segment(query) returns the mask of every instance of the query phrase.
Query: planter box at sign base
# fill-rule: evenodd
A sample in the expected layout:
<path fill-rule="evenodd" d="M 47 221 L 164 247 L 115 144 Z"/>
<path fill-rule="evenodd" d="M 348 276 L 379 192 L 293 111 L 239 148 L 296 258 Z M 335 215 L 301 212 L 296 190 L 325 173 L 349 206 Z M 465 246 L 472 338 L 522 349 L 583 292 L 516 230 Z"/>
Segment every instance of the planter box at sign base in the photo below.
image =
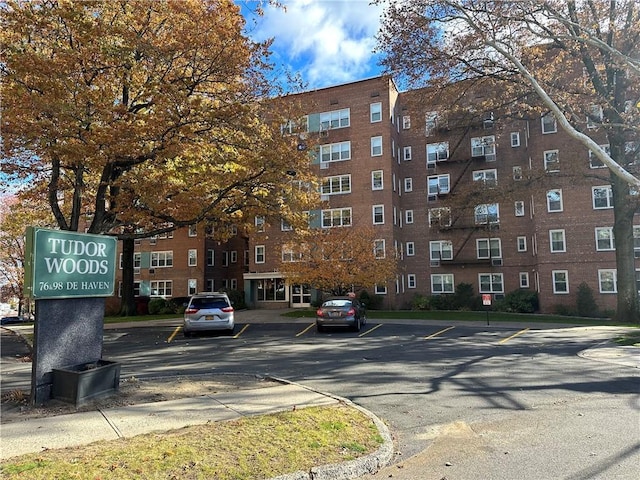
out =
<path fill-rule="evenodd" d="M 110 395 L 116 392 L 119 388 L 120 368 L 120 363 L 104 360 L 99 360 L 92 362 L 69 366 L 57 369 L 53 369 L 52 398 L 72 403 L 78 406 L 94 399 Z"/>

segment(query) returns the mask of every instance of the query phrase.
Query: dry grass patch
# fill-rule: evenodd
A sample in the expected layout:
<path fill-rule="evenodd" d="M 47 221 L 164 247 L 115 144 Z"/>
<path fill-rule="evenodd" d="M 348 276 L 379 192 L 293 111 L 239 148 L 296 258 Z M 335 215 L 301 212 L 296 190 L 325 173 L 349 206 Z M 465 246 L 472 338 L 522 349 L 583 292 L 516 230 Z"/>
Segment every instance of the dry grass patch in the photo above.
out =
<path fill-rule="evenodd" d="M 307 471 L 314 466 L 345 461 L 373 452 L 380 446 L 382 439 L 373 421 L 357 409 L 341 405 L 326 407 L 313 407 L 269 415 L 189 427 L 158 434 L 146 434 L 127 439 L 97 442 L 83 447 L 61 449 L 26 455 L 3 461 L 0 465 L 2 479 L 80 479 L 95 480 L 162 479 L 181 480 L 186 479 L 251 480 L 264 479 L 300 470 Z"/>

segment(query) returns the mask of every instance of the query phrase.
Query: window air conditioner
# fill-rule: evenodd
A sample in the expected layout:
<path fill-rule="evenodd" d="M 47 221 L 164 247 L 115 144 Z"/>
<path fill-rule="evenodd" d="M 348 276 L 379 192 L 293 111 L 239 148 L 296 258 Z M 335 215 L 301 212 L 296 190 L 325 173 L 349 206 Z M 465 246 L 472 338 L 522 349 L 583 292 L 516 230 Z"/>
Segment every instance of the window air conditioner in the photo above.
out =
<path fill-rule="evenodd" d="M 503 264 L 503 260 L 500 258 L 495 258 L 491 260 L 492 267 L 493 266 L 502 266 Z"/>
<path fill-rule="evenodd" d="M 440 267 L 440 260 L 430 260 L 430 267 Z"/>
<path fill-rule="evenodd" d="M 155 269 L 154 268 L 150 268 L 149 271 L 150 274 L 154 274 L 155 273 Z"/>
<path fill-rule="evenodd" d="M 320 169 L 328 169 L 329 167 L 329 162 L 320 162 Z"/>

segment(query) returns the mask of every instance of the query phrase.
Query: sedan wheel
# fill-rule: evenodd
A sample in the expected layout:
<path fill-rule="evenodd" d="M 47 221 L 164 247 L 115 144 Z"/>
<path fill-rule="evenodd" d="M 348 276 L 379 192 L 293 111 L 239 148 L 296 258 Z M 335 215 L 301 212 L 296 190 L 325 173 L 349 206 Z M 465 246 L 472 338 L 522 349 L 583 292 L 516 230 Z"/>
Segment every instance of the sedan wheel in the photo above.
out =
<path fill-rule="evenodd" d="M 359 332 L 361 329 L 361 322 L 360 318 L 357 318 L 354 323 L 354 328 L 353 326 L 354 331 Z"/>

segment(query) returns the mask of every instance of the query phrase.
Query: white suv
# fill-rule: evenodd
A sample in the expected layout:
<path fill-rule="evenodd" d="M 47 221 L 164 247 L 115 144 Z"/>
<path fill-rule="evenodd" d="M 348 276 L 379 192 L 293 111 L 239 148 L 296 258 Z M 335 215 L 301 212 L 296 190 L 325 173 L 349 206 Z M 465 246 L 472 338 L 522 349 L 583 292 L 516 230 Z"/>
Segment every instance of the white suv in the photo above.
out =
<path fill-rule="evenodd" d="M 194 332 L 207 331 L 225 331 L 231 335 L 234 330 L 234 309 L 228 297 L 225 293 L 220 293 L 213 292 L 209 293 L 200 293 L 192 296 L 184 313 L 183 333 L 187 337 L 191 336 Z"/>

